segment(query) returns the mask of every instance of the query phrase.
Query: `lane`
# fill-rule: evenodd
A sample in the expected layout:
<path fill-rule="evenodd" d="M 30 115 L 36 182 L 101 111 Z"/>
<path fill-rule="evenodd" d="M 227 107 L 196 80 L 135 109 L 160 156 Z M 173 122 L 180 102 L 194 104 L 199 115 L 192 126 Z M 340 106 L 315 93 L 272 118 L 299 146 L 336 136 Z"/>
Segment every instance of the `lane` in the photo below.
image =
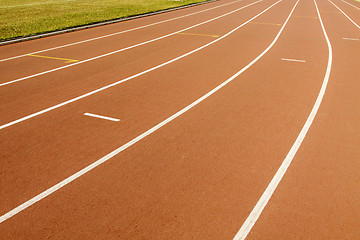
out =
<path fill-rule="evenodd" d="M 89 39 L 96 38 L 135 28 L 142 28 L 147 25 L 150 25 L 165 21 L 166 23 L 169 19 L 176 18 L 174 19 L 180 18 L 189 14 L 195 14 L 198 12 L 205 11 L 211 7 L 217 8 L 215 7 L 222 8 L 219 6 L 225 4 L 229 5 L 233 3 L 242 2 L 235 0 L 224 0 L 220 1 L 216 1 L 209 4 L 205 4 L 194 7 L 179 10 L 155 15 L 147 17 L 125 21 L 115 24 L 104 25 L 104 26 L 76 31 L 54 36 L 38 39 L 35 41 L 29 41 L 3 46 L 1 47 L 7 51 L 1 52 L 1 59 L 9 58 L 37 51 L 58 47 L 63 45 L 72 44 L 75 42 L 85 41 Z M 16 45 L 21 46 L 21 48 L 13 47 Z"/>
<path fill-rule="evenodd" d="M 136 46 L 138 46 L 156 41 L 172 35 L 171 33 L 175 33 L 195 24 L 206 24 L 208 20 L 229 12 L 244 5 L 242 2 L 236 2 L 237 7 L 232 5 L 227 6 L 197 15 L 178 20 L 179 22 L 175 24 L 171 22 L 131 32 L 124 35 L 120 35 L 102 39 L 92 42 L 88 42 L 84 44 L 72 46 L 65 49 L 59 49 L 46 54 L 52 56 L 65 57 L 73 59 L 85 60 L 91 58 L 120 49 L 126 50 Z M 2 85 L 3 83 L 30 75 L 38 73 L 61 66 L 66 67 L 63 62 L 55 61 L 37 61 L 32 57 L 27 57 L 16 61 L 6 62 L 0 65 L 3 75 Z M 19 68 L 23 70 L 18 71 Z M 76 65 L 82 61 L 79 61 Z"/>
<path fill-rule="evenodd" d="M 290 239 L 294 238 L 307 239 L 358 239 L 360 235 L 358 224 L 360 220 L 359 207 L 359 202 L 354 200 L 360 197 L 358 186 L 360 181 L 359 174 L 359 161 L 360 151 L 358 147 L 360 142 L 358 121 L 360 114 L 358 107 L 359 98 L 358 94 L 359 90 L 358 77 L 360 73 L 357 60 L 359 55 L 359 44 L 342 40 L 343 36 L 349 34 L 359 36 L 360 30 L 345 18 L 333 18 L 333 15 L 323 13 L 323 20 L 333 48 L 334 60 L 327 93 L 317 116 L 303 144 L 284 178 L 267 207 L 247 239 Z M 334 11 L 334 7 L 329 1 L 317 1 L 321 12 Z"/>
<path fill-rule="evenodd" d="M 357 16 L 354 18 L 354 16 L 353 14 L 352 17 L 348 17 L 350 16 L 344 12 L 340 7 L 331 1 L 329 1 L 336 9 L 340 11 L 340 13 L 344 16 L 359 29 L 360 29 L 360 27 L 358 23 L 355 23 L 357 22 L 352 19 L 356 19 L 359 19 L 359 15 L 358 14 L 354 15 Z"/>
<path fill-rule="evenodd" d="M 149 27 L 153 26 L 167 22 L 173 21 L 179 19 L 197 14 L 205 12 L 222 7 L 242 1 L 243 0 L 237 0 L 235 1 L 226 3 L 218 5 L 219 6 L 214 6 L 201 10 L 191 13 L 186 14 L 181 16 L 175 17 L 160 21 L 133 28 L 128 29 L 121 31 L 108 34 L 96 37 L 85 39 L 81 41 L 74 42 L 63 45 L 56 46 L 51 48 L 44 49 L 35 51 L 36 52 L 30 52 L 10 57 L 6 58 L 0 59 L 0 62 L 8 61 L 11 60 L 24 57 L 30 54 L 36 54 L 50 51 L 62 48 L 64 48 L 93 41 L 118 35 Z"/>
<path fill-rule="evenodd" d="M 114 55 L 81 65 L 77 67 L 41 76 L 22 83 L 13 85 L 0 89 L 3 104 L 1 106 L 3 113 L 1 123 L 1 129 L 25 120 L 32 116 L 30 114 L 37 113 L 34 115 L 50 110 L 49 107 L 57 105 L 57 107 L 71 102 L 112 86 L 121 83 L 125 80 L 131 80 L 140 75 L 146 74 L 158 68 L 172 63 L 180 58 L 186 57 L 190 54 L 201 51 L 211 44 L 221 43 L 224 37 L 209 40 L 210 37 L 196 36 L 176 35 L 177 41 L 166 41 L 165 44 L 161 42 L 145 46 L 140 49 L 137 48 L 130 51 L 125 52 L 120 55 Z M 231 31 L 259 13 L 259 9 L 251 8 L 228 19 L 218 22 L 214 22 L 210 25 L 203 26 L 202 30 L 198 29 L 198 31 L 203 32 L 221 31 L 223 35 Z M 265 6 L 262 5 L 260 11 L 265 9 L 272 4 L 268 2 Z"/>
<path fill-rule="evenodd" d="M 14 56 L 1 59 L 0 58 L 0 62 L 8 61 L 11 60 L 24 57 L 30 54 L 35 54 L 42 53 L 54 50 L 68 47 L 93 41 L 99 40 L 105 38 L 111 37 L 122 34 L 130 32 L 149 27 L 168 22 L 184 18 L 190 16 L 198 14 L 229 5 L 242 1 L 244 0 L 238 0 L 234 1 L 221 4 L 216 6 L 212 6 L 201 10 L 196 9 L 197 11 L 190 13 L 185 14 L 181 16 L 174 17 L 167 19 L 136 27 L 128 29 L 121 31 L 115 32 L 108 34 L 96 37 L 86 39 L 79 41 L 74 42 L 63 45 L 61 45 L 46 49 L 38 50 L 34 52 L 29 52 Z"/>
<path fill-rule="evenodd" d="M 357 1 L 357 4 L 355 3 L 356 2 L 351 2 L 342 0 L 342 2 L 348 5 L 353 7 L 354 8 L 358 10 L 360 10 L 360 5 Z M 355 6 L 357 5 L 358 5 L 359 6 Z"/>
<path fill-rule="evenodd" d="M 35 119 L 1 131 L 2 139 L 11 139 L 11 141 L 4 142 L 1 147 L 6 160 L 2 162 L 4 168 L 1 178 L 4 185 L 1 189 L 1 195 L 6 196 L 2 204 L 2 213 L 11 209 L 35 195 L 81 169 L 165 119 L 221 83 L 239 69 L 239 65 L 244 66 L 272 41 L 279 28 L 275 26 L 248 24 L 236 34 L 224 39 L 224 43 L 211 46 L 204 51 L 167 66 L 137 80 L 109 90 L 77 103 L 60 109 Z M 274 11 L 269 11 L 256 21 L 283 21 L 292 3 L 284 2 L 274 7 Z M 121 119 L 120 124 L 105 123 L 99 120 L 84 118 L 83 112 L 88 112 Z"/>
<path fill-rule="evenodd" d="M 360 8 L 360 3 L 356 1 L 347 1 L 341 0 L 341 3 L 346 5 L 343 5 L 346 6 L 347 4 L 348 8 L 350 5 L 350 9 L 354 10 L 358 10 L 359 12 Z"/>
<path fill-rule="evenodd" d="M 288 153 L 274 176 L 268 185 L 266 189 L 245 221 L 233 239 L 240 240 L 245 239 L 251 230 L 262 213 L 267 204 L 271 198 L 274 192 L 278 186 L 292 162 L 307 134 L 317 114 L 323 99 L 324 95 L 326 91 L 331 71 L 332 64 L 333 60 L 333 54 L 331 44 L 327 35 L 316 1 L 314 3 L 316 9 L 317 17 L 311 17 L 305 16 L 308 18 L 318 18 L 327 44 L 328 50 L 328 58 L 326 70 L 321 88 L 315 102 L 313 107 L 305 123 Z"/>
<path fill-rule="evenodd" d="M 243 81 L 236 87 L 234 83 L 215 99 L 211 99 L 165 129 L 101 167 L 70 185 L 68 190 L 60 190 L 55 196 L 51 196 L 10 222 L 0 226 L 5 237 L 45 236 L 62 238 L 98 236 L 104 238 L 118 237 L 128 239 L 159 238 L 173 239 L 184 238 L 231 238 L 245 219 L 284 157 L 280 155 L 287 152 L 308 114 L 321 84 L 320 78 L 324 73 L 325 62 L 322 53 L 325 48 L 316 30 L 315 18 L 310 18 L 308 5 L 301 3 L 277 47 L 253 69 L 240 77 Z M 358 35 L 355 27 L 345 20 L 340 25 L 338 19 L 332 18 L 330 3 L 320 2 L 321 11 L 328 14 L 325 22 L 332 42 L 337 46 L 336 60 L 337 66 L 331 76 L 339 82 L 328 87 L 331 94 L 320 108 L 325 110 L 311 129 L 312 138 L 306 140 L 295 160 L 302 163 L 291 166 L 279 189 L 252 232 L 248 239 L 298 238 L 303 238 L 356 239 L 360 236 L 356 224 L 359 220 L 357 200 L 360 194 L 356 191 L 359 180 L 357 169 L 359 135 L 357 125 L 359 114 L 356 108 L 358 68 L 356 64 L 359 49 L 355 42 L 343 41 L 344 34 Z M 98 105 L 94 112 L 119 113 L 113 103 L 119 95 L 115 93 L 103 103 L 93 100 L 89 106 Z M 283 59 L 306 59 L 306 63 L 292 62 L 284 69 Z M 283 87 L 284 76 L 291 76 L 291 83 Z M 243 36 L 260 36 L 258 32 L 247 31 Z M 256 27 L 270 25 L 268 21 L 251 24 Z M 243 173 L 250 165 L 251 173 Z M 239 201 L 239 188 L 243 195 Z M 151 90 L 152 96 L 160 94 Z M 189 80 L 195 74 L 190 71 Z M 272 80 L 264 84 L 264 78 Z M 240 130 L 242 136 L 233 133 Z M 160 79 L 165 74 L 155 75 Z M 81 219 L 90 219 L 85 224 Z M 62 131 L 70 130 L 67 125 Z M 96 123 L 101 129 L 103 123 Z M 240 183 L 234 185 L 234 178 Z M 291 46 L 297 45 L 296 52 Z M 303 192 L 299 198 L 299 188 Z M 234 218 L 242 219 L 235 223 Z M 163 100 L 157 99 L 155 105 Z M 152 112 L 150 107 L 145 113 Z M 274 85 L 280 89 L 274 90 Z"/>
<path fill-rule="evenodd" d="M 30 237 L 46 236 L 62 238 L 74 237 L 83 238 L 96 235 L 102 238 L 117 237 L 127 239 L 176 239 L 183 238 L 206 239 L 221 239 L 232 238 L 237 230 L 240 222 L 244 220 L 287 152 L 302 125 L 306 119 L 320 88 L 326 62 L 320 54 L 311 54 L 315 51 L 326 51 L 326 47 L 319 34 L 312 19 L 301 19 L 302 25 L 306 22 L 303 34 L 299 33 L 296 22 L 293 17 L 284 32 L 284 36 L 275 47 L 256 64 L 228 86 L 183 116 L 137 144 L 112 160 L 63 189 L 1 225 L 5 236 L 22 236 L 26 233 Z M 280 59 L 284 57 L 289 58 L 294 56 L 307 60 L 310 64 L 284 62 Z M 237 44 L 227 45 L 228 51 L 220 51 L 240 54 L 235 48 Z M 296 35 L 302 37 L 297 47 L 287 48 L 294 45 Z M 211 78 L 189 78 L 206 83 Z M 110 96 L 108 104 L 99 104 L 99 108 L 109 105 L 115 98 Z M 15 233 L 14 226 L 21 226 L 21 230 Z M 257 24 L 265 28 L 271 26 L 263 24 Z M 293 5 L 295 1 L 286 1 Z M 234 61 L 239 57 L 229 58 Z M 86 224 L 80 219 L 87 219 Z M 220 52 L 218 47 L 212 49 Z M 253 39 L 260 36 L 254 34 Z"/>
<path fill-rule="evenodd" d="M 71 64 L 64 64 L 64 62 L 54 61 L 44 61 L 44 59 L 36 59 L 30 56 L 26 58 L 19 59 L 16 61 L 4 62 L 0 65 L 2 73 L 2 78 L 0 87 L 10 84 L 29 79 L 56 71 L 60 71 L 72 67 L 76 67 L 80 64 L 87 63 L 91 61 L 95 61 L 101 58 L 120 53 L 131 49 L 160 41 L 164 41 L 178 33 L 184 31 L 188 31 L 199 26 L 212 22 L 242 10 L 242 2 L 240 6 L 230 9 L 220 9 L 220 14 L 213 11 L 208 14 L 196 15 L 186 19 L 177 24 L 169 23 L 128 33 L 129 34 L 98 40 L 100 41 L 86 43 L 81 45 L 77 45 L 64 49 L 52 51 L 50 57 L 59 57 L 80 60 Z M 252 1 L 251 3 L 243 6 L 252 6 Z M 254 4 L 260 2 L 254 0 Z M 210 18 L 206 15 L 213 15 Z"/>

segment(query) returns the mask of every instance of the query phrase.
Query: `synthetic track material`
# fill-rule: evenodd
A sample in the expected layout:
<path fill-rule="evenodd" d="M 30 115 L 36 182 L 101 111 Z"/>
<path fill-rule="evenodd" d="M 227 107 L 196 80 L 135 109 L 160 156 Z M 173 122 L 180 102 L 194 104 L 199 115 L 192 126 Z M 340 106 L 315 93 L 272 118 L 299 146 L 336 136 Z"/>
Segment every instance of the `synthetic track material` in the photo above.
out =
<path fill-rule="evenodd" d="M 77 238 L 122 239 L 230 239 L 272 239 L 359 239 L 358 223 L 360 219 L 358 198 L 360 143 L 358 81 L 359 41 L 348 39 L 360 39 L 357 9 L 339 0 L 283 0 L 278 2 L 271 0 L 261 2 L 190 31 L 78 66 L 0 88 L 1 125 L 74 98 L 169 62 L 172 63 L 152 71 L 42 115 L 1 130 L 0 193 L 1 239 Z M 3 73 L 3 81 L 65 65 L 65 61 L 86 59 L 162 36 L 228 13 L 255 1 L 239 1 L 221 0 L 214 3 L 107 26 L 2 47 L 4 57 L 8 57 L 94 38 L 159 22 L 163 23 L 107 38 L 58 49 L 39 57 L 26 57 L 0 63 Z M 245 222 L 243 231 L 237 235 L 240 225 Z"/>
<path fill-rule="evenodd" d="M 155 126 L 132 140 L 124 145 L 118 148 L 112 152 L 85 168 L 66 179 L 38 195 L 26 202 L 0 217 L 0 223 L 10 218 L 16 214 L 22 211 L 42 199 L 53 193 L 98 166 L 102 164 L 126 149 L 134 144 L 157 130 L 181 115 L 200 103 L 207 98 L 213 94 L 232 81 L 241 74 L 249 68 L 255 63 L 273 46 L 280 35 L 283 29 L 282 28 L 270 46 L 256 58 L 246 66 L 224 82 L 191 104 L 181 110 Z M 208 44 L 204 46 L 189 53 L 190 54 L 199 50 L 226 37 L 237 30 L 250 22 L 260 16 L 267 11 L 277 4 L 283 0 L 280 0 L 275 3 L 260 13 L 239 26 L 228 33 Z M 65 105 L 65 104 L 52 107 L 49 111 L 56 107 Z M 70 103 L 74 101 L 65 102 Z M 183 58 L 182 56 L 177 59 Z M 48 112 L 44 111 L 40 113 Z M 286 21 L 284 26 L 286 25 Z M 183 55 L 185 56 L 189 54 Z"/>

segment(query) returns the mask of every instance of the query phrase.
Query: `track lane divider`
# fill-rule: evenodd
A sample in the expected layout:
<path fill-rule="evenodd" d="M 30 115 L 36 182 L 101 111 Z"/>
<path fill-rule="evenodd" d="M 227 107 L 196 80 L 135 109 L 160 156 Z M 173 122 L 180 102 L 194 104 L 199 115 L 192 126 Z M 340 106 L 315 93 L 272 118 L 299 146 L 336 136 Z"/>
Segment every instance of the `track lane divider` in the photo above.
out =
<path fill-rule="evenodd" d="M 342 38 L 343 40 L 347 40 L 358 41 L 360 39 L 354 38 Z"/>
<path fill-rule="evenodd" d="M 360 10 L 360 8 L 356 7 L 356 6 L 347 2 L 343 0 L 340 0 L 343 2 L 357 9 L 358 10 Z"/>
<path fill-rule="evenodd" d="M 166 38 L 185 31 L 205 24 L 216 20 L 241 10 L 261 2 L 264 0 L 257 0 L 257 1 L 229 12 L 225 14 L 219 16 L 200 23 L 194 25 L 175 32 L 161 36 L 161 37 L 156 38 L 143 42 L 127 47 L 120 49 L 104 54 L 94 57 L 77 62 L 64 66 L 56 68 L 35 74 L 20 78 L 10 81 L 4 83 L 0 83 L 0 87 L 18 82 L 50 73 L 61 70 L 81 64 L 99 59 L 105 57 L 137 47 L 150 43 Z"/>
<path fill-rule="evenodd" d="M 37 51 L 12 57 L 7 58 L 3 59 L 0 59 L 0 63 L 6 61 L 23 57 L 30 54 L 36 54 L 49 51 L 63 48 L 80 44 L 109 37 L 114 36 L 133 31 L 156 25 L 163 23 L 168 22 L 186 17 L 194 15 L 208 11 L 215 9 L 232 4 L 243 1 L 244 0 L 238 0 L 236 1 L 224 4 L 214 7 L 203 10 L 193 13 L 173 18 L 154 23 L 134 28 L 110 34 L 105 35 L 98 37 L 88 39 L 72 43 L 59 46 L 42 50 Z"/>
<path fill-rule="evenodd" d="M 241 74 L 248 69 L 254 64 L 273 46 L 274 41 L 268 48 L 252 61 L 247 65 L 228 79 L 189 105 L 174 114 L 166 119 L 130 141 L 116 149 L 110 153 L 86 167 L 77 172 L 64 180 L 46 190 L 34 197 L 13 209 L 6 213 L 0 217 L 0 224 L 10 218 L 41 200 L 80 177 L 91 170 L 107 161 L 144 138 L 178 117 L 191 109 L 222 88 L 232 81 Z M 252 18 L 231 31 L 221 37 L 217 39 L 212 42 L 213 43 L 229 35 L 235 31 L 261 15 L 283 0 L 279 0 Z M 197 51 L 201 49 L 199 48 L 193 51 Z M 206 44 L 210 45 L 211 43 Z M 204 46 L 200 48 L 204 48 Z"/>
<path fill-rule="evenodd" d="M 160 68 L 183 58 L 201 50 L 223 39 L 242 27 L 258 17 L 271 8 L 280 2 L 280 0 L 266 9 L 249 20 L 230 31 L 224 35 L 200 47 L 182 55 L 173 59 L 151 68 L 139 73 L 105 86 L 87 93 L 82 95 L 66 101 L 53 106 L 34 113 L 13 121 L 2 125 L 0 125 L 0 130 L 24 121 L 53 110 L 64 106 L 100 92 L 135 78 Z"/>
<path fill-rule="evenodd" d="M 360 28 L 360 26 L 356 23 L 342 10 L 336 5 L 332 2 L 332 1 L 328 0 L 331 4 L 337 8 L 347 19 L 348 17 L 348 21 L 349 19 L 359 30 Z"/>
<path fill-rule="evenodd" d="M 247 236 L 258 219 L 274 192 L 287 170 L 301 145 L 317 113 L 325 93 L 329 79 L 331 70 L 333 56 L 331 43 L 328 37 L 324 26 L 322 20 L 318 7 L 315 0 L 313 0 L 315 5 L 318 16 L 322 29 L 328 48 L 328 61 L 326 70 L 323 82 L 319 93 L 315 103 L 305 123 L 298 136 L 284 160 L 264 192 L 255 206 L 245 221 L 236 235 L 233 240 L 244 240 Z"/>

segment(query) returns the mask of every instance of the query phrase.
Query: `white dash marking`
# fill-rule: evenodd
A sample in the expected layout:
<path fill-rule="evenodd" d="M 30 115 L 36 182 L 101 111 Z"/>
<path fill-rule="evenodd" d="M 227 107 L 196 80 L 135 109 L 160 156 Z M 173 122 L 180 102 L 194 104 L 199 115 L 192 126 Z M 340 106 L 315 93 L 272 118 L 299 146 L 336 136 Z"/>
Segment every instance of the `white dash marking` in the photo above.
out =
<path fill-rule="evenodd" d="M 303 60 L 291 59 L 281 58 L 281 60 L 286 61 L 299 62 L 303 62 L 303 63 L 307 61 Z"/>
<path fill-rule="evenodd" d="M 108 120 L 117 122 L 121 120 L 119 119 L 113 118 L 99 115 L 95 114 L 88 113 L 84 113 L 84 115 L 97 118 Z"/>
<path fill-rule="evenodd" d="M 354 38 L 343 38 L 341 39 L 348 40 L 358 41 L 360 39 Z"/>

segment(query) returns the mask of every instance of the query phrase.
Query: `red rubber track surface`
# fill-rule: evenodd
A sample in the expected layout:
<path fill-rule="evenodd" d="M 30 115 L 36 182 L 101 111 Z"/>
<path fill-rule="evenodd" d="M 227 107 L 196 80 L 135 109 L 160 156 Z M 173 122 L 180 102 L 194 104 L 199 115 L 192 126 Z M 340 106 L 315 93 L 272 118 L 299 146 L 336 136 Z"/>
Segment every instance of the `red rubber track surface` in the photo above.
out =
<path fill-rule="evenodd" d="M 275 174 L 301 130 L 318 96 L 326 71 L 329 52 L 313 0 L 300 0 L 279 38 L 273 47 L 251 67 L 227 85 L 188 111 L 101 165 L 19 213 L 0 223 L 0 239 L 233 239 Z M 0 215 L 3 215 L 123 145 L 190 104 L 222 83 L 248 64 L 268 47 L 280 30 L 297 0 L 283 0 L 260 16 L 228 36 L 205 48 L 160 68 L 90 96 L 0 130 Z M 328 86 L 323 101 L 311 127 L 284 177 L 250 233 L 246 239 L 360 239 L 360 188 L 360 140 L 359 75 L 360 40 L 349 40 L 344 38 L 360 39 L 360 30 L 327 0 L 316 0 L 320 13 L 332 46 L 333 62 Z M 0 125 L 5 124 L 131 76 L 180 56 L 217 39 L 274 4 L 276 0 L 264 0 L 223 17 L 172 36 L 98 59 L 0 87 Z M 1 84 L 9 81 L 70 64 L 63 60 L 43 57 L 83 60 L 166 35 L 208 20 L 255 2 L 254 0 L 244 0 L 186 17 L 106 38 L 41 53 L 42 57 L 28 56 L 0 62 Z M 120 23 L 0 47 L 0 59 L 7 58 L 138 27 L 233 2 L 229 0 L 221 0 L 212 3 Z M 360 24 L 359 10 L 339 0 L 331 0 L 356 23 Z M 121 119 L 117 122 L 85 116 L 85 112 Z M 284 61 L 283 58 L 301 60 L 306 62 Z M 346 0 L 358 7 L 357 2 Z"/>

